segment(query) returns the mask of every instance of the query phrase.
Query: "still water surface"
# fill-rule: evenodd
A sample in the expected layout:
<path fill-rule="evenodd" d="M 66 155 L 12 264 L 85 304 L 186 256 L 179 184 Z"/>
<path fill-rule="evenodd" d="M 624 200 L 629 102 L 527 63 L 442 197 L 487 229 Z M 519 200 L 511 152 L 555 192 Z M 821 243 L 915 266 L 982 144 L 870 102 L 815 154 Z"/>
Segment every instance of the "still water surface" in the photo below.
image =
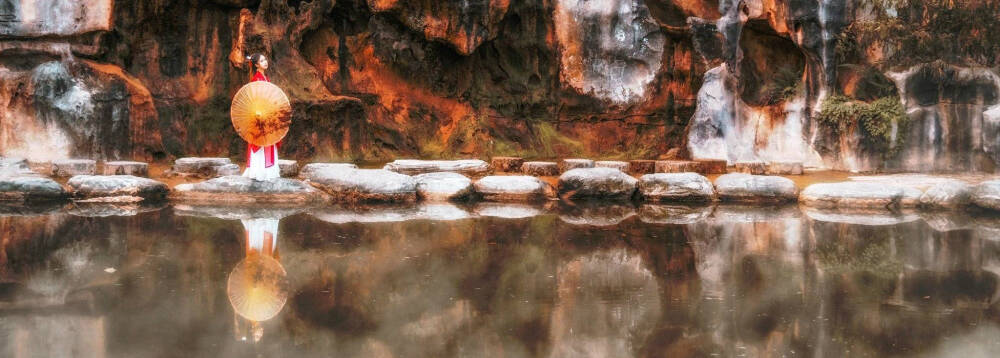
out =
<path fill-rule="evenodd" d="M 1000 355 L 1000 286 L 1000 218 L 965 214 L 822 212 L 791 207 L 706 207 L 593 205 L 569 207 L 481 204 L 467 207 L 444 204 L 412 207 L 256 211 L 228 208 L 67 208 L 29 211 L 8 209 L 0 217 L 0 356 L 11 357 L 207 357 L 226 356 L 451 357 L 761 357 L 933 356 L 984 357 Z"/>

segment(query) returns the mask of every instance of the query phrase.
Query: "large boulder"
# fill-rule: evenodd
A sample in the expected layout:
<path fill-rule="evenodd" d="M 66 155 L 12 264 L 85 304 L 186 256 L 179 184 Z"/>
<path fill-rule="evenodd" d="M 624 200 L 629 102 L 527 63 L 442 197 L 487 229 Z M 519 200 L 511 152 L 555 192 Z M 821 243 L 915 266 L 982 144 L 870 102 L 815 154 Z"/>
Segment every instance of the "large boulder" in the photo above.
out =
<path fill-rule="evenodd" d="M 715 190 L 713 184 L 705 177 L 696 173 L 659 173 L 643 175 L 639 181 L 639 192 L 645 200 L 652 201 L 709 201 L 714 199 L 715 195 Z"/>
<path fill-rule="evenodd" d="M 138 198 L 136 201 L 147 200 L 162 200 L 167 196 L 169 189 L 167 185 L 156 180 L 128 175 L 97 176 L 93 175 L 79 175 L 71 178 L 67 183 L 73 190 L 73 197 L 81 199 L 107 198 L 111 200 L 118 200 L 109 198 L 124 197 Z"/>
<path fill-rule="evenodd" d="M 803 205 L 810 207 L 826 208 L 887 209 L 907 208 L 916 207 L 922 194 L 920 190 L 906 186 L 899 186 L 886 183 L 872 182 L 840 182 L 838 183 L 821 183 L 811 185 L 801 192 L 800 201 Z"/>
<path fill-rule="evenodd" d="M 476 181 L 474 185 L 476 192 L 483 200 L 490 201 L 527 201 L 544 200 L 554 196 L 554 191 L 549 184 L 533 176 L 487 176 Z"/>
<path fill-rule="evenodd" d="M 566 199 L 594 198 L 618 200 L 630 199 L 637 189 L 638 180 L 616 169 L 606 168 L 580 168 L 569 170 L 560 176 L 558 184 L 559 196 Z"/>
<path fill-rule="evenodd" d="M 420 199 L 424 200 L 437 201 L 460 200 L 466 199 L 473 194 L 473 188 L 472 181 L 467 177 L 457 173 L 443 172 L 437 173 L 428 173 L 415 176 L 417 194 Z"/>
<path fill-rule="evenodd" d="M 198 183 L 177 185 L 171 194 L 171 198 L 186 203 L 199 205 L 246 204 L 264 204 L 276 206 L 300 206 L 306 204 L 320 204 L 328 201 L 329 197 L 322 192 L 299 180 L 281 178 L 265 181 L 261 181 L 241 176 L 225 176 Z"/>
<path fill-rule="evenodd" d="M 0 201 L 19 201 L 23 202 L 34 201 L 60 200 L 68 198 L 68 193 L 58 183 L 51 179 L 37 176 L 0 176 Z"/>
<path fill-rule="evenodd" d="M 972 196 L 972 200 L 974 204 L 982 208 L 993 210 L 1000 211 L 1000 180 L 992 180 L 983 182 L 976 186 Z"/>
<path fill-rule="evenodd" d="M 919 201 L 921 207 L 930 208 L 946 208 L 950 209 L 961 208 L 969 205 L 972 201 L 972 195 L 974 187 L 964 182 L 955 180 L 956 181 L 945 181 L 934 185 L 928 189 L 920 196 Z"/>
<path fill-rule="evenodd" d="M 437 172 L 452 172 L 464 174 L 470 176 L 480 176 L 488 174 L 490 169 L 489 164 L 482 160 L 475 159 L 461 160 L 419 160 L 406 159 L 402 160 L 396 160 L 385 165 L 383 169 L 403 174 L 414 175 Z"/>
<path fill-rule="evenodd" d="M 778 202 L 793 201 L 797 198 L 798 190 L 793 181 L 784 177 L 772 176 L 763 176 L 737 173 L 719 176 L 715 182 L 716 192 L 720 200 L 736 202 Z"/>
<path fill-rule="evenodd" d="M 353 169 L 345 167 L 331 167 L 320 170 L 312 170 L 304 177 L 314 186 L 331 195 L 336 201 L 347 202 L 416 202 L 416 182 L 413 177 L 382 169 Z"/>

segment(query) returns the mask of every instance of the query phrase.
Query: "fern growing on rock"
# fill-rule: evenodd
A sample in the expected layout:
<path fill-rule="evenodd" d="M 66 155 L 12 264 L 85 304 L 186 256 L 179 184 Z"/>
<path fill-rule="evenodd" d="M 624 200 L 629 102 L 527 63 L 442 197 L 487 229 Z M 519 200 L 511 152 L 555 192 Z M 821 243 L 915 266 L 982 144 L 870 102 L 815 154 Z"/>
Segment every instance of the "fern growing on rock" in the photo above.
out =
<path fill-rule="evenodd" d="M 891 96 L 883 97 L 871 102 L 855 101 L 845 96 L 835 95 L 826 98 L 823 102 L 817 120 L 824 125 L 829 127 L 837 134 L 848 133 L 853 127 L 861 131 L 862 141 L 866 148 L 883 153 L 883 158 L 887 159 L 893 157 L 898 153 L 904 142 L 904 138 L 902 134 L 907 132 L 909 120 L 898 97 Z"/>

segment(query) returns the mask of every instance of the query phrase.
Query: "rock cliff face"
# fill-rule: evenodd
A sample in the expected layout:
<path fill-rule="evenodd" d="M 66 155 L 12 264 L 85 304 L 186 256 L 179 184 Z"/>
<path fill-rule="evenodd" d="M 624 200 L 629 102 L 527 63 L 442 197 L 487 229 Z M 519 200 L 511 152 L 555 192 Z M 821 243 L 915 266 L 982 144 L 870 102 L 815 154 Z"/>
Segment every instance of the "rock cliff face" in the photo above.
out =
<path fill-rule="evenodd" d="M 270 79 L 287 91 L 294 104 L 293 124 L 282 155 L 299 159 L 386 159 L 397 156 L 438 157 L 498 155 L 628 157 L 684 157 L 776 161 L 800 160 L 810 165 L 853 170 L 993 170 L 1000 159 L 1000 116 L 996 115 L 1000 45 L 987 34 L 1000 32 L 1000 1 L 748 0 L 531 0 L 406 1 L 390 0 L 156 0 L 132 2 L 48 0 L 0 1 L 0 127 L 0 154 L 42 160 L 79 156 L 103 158 L 165 159 L 190 155 L 241 156 L 243 143 L 231 129 L 227 113 L 232 94 L 249 79 L 243 57 L 259 51 L 271 59 Z M 822 119 L 826 100 L 844 95 L 858 108 L 884 98 L 896 99 L 906 113 L 885 126 L 859 117 L 836 125 Z"/>

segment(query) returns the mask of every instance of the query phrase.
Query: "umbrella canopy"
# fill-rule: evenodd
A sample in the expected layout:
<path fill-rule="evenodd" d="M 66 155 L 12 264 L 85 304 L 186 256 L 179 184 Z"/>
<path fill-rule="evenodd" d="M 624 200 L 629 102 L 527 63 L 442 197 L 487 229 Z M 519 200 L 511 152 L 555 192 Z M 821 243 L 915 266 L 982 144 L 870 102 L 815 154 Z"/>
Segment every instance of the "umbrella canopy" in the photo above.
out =
<path fill-rule="evenodd" d="M 288 296 L 288 282 L 286 272 L 279 262 L 271 257 L 253 253 L 238 264 L 229 275 L 227 287 L 227 294 L 232 305 L 237 314 L 247 319 L 259 322 L 269 320 L 279 313 L 285 304 Z"/>
<path fill-rule="evenodd" d="M 243 86 L 236 94 L 233 100 L 231 108 L 231 119 L 234 127 L 239 135 L 248 142 L 257 146 L 267 146 L 276 144 L 287 134 L 291 118 L 291 110 L 289 99 L 281 89 L 270 82 L 256 81 Z"/>

